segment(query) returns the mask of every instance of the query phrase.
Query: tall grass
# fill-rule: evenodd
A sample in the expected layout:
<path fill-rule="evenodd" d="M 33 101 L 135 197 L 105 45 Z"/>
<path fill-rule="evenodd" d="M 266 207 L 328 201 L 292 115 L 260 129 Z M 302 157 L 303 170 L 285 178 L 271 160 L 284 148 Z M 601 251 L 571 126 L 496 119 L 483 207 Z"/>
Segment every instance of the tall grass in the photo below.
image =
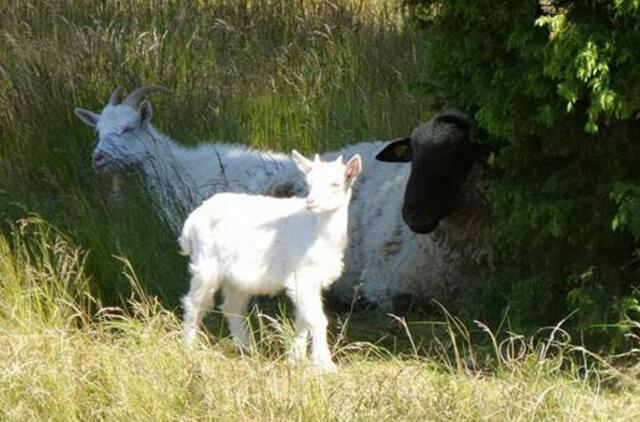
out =
<path fill-rule="evenodd" d="M 173 0 L 7 0 L 0 4 L 0 216 L 10 222 L 34 211 L 70 235 L 78 243 L 90 251 L 86 268 L 96 293 L 113 303 L 129 288 L 112 256 L 128 256 L 145 287 L 173 306 L 186 288 L 185 263 L 176 255 L 175 241 L 150 207 L 146 198 L 134 189 L 126 207 L 110 206 L 100 180 L 90 171 L 90 155 L 94 134 L 71 114 L 76 105 L 99 111 L 116 85 L 130 89 L 141 83 L 163 84 L 172 93 L 153 96 L 154 121 L 159 128 L 185 145 L 204 140 L 222 140 L 282 151 L 298 148 L 307 152 L 332 149 L 366 139 L 386 139 L 402 135 L 431 114 L 430 96 L 419 87 L 422 41 L 413 30 L 399 1 L 355 0 L 319 1 L 250 0 L 245 2 L 218 0 L 188 2 Z"/>
<path fill-rule="evenodd" d="M 193 349 L 182 346 L 177 318 L 152 297 L 145 295 L 126 260 L 120 262 L 121 271 L 130 281 L 134 290 L 127 308 L 105 306 L 92 296 L 85 264 L 86 254 L 52 226 L 33 218 L 15 226 L 9 237 L 0 234 L 0 391 L 0 419 L 5 420 L 124 420 L 488 420 L 636 420 L 640 415 L 640 385 L 637 367 L 618 370 L 607 360 L 570 345 L 563 336 L 561 327 L 552 327 L 542 343 L 511 335 L 495 337 L 496 349 L 480 360 L 461 324 L 450 318 L 443 335 L 436 338 L 442 349 L 424 358 L 417 352 L 395 356 L 369 343 L 337 343 L 334 350 L 341 368 L 339 373 L 320 376 L 308 368 L 287 366 L 281 352 L 288 338 L 286 321 L 258 316 L 262 324 L 253 355 L 241 357 L 227 338 L 210 341 L 204 338 Z"/>

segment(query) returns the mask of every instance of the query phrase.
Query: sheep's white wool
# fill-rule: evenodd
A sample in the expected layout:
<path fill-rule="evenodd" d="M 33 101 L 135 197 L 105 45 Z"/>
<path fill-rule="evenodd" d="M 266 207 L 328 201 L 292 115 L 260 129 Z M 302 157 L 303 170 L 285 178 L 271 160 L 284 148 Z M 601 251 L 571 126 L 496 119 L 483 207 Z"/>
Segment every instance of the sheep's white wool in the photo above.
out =
<path fill-rule="evenodd" d="M 344 252 L 347 241 L 348 206 L 351 195 L 351 187 L 361 168 L 360 156 L 355 155 L 345 167 L 341 157 L 329 163 L 307 160 L 293 152 L 298 165 L 305 173 L 310 186 L 307 198 L 277 198 L 242 194 L 222 193 L 213 196 L 190 214 L 185 223 L 179 241 L 183 254 L 190 255 L 191 287 L 183 302 L 185 310 L 184 322 L 187 340 L 192 341 L 204 313 L 211 306 L 215 292 L 222 287 L 225 297 L 225 309 L 233 337 L 246 348 L 250 344 L 243 321 L 249 299 L 255 294 L 274 295 L 284 290 L 296 306 L 296 336 L 291 354 L 297 360 L 305 354 L 307 338 L 309 331 L 313 340 L 312 363 L 324 369 L 334 369 L 326 342 L 326 329 L 327 321 L 322 309 L 321 291 L 333 283 L 342 273 Z"/>

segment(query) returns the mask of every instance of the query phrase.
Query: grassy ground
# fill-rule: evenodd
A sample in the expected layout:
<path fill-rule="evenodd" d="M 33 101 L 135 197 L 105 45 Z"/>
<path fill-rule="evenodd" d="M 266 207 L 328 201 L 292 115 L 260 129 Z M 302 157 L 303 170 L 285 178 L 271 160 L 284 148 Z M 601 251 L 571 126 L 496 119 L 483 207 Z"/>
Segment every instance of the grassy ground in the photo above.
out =
<path fill-rule="evenodd" d="M 535 339 L 524 339 L 499 328 L 496 341 L 479 326 L 470 331 L 444 312 L 439 321 L 404 321 L 376 312 L 335 315 L 331 325 L 333 349 L 342 371 L 335 375 L 317 376 L 309 370 L 287 367 L 282 358 L 291 326 L 281 311 L 253 315 L 257 351 L 250 357 L 240 357 L 228 340 L 205 339 L 194 350 L 186 350 L 179 341 L 175 306 L 187 287 L 186 265 L 176 252 L 175 240 L 141 193 L 132 187 L 125 207 L 108 203 L 102 182 L 89 169 L 93 134 L 71 114 L 76 104 L 98 111 L 117 84 L 131 89 L 141 83 L 159 83 L 169 88 L 172 94 L 153 96 L 155 125 L 185 145 L 215 139 L 284 151 L 294 147 L 305 151 L 326 150 L 367 139 L 386 139 L 403 135 L 430 116 L 436 101 L 421 81 L 423 40 L 396 1 L 358 0 L 317 1 L 229 0 L 182 2 L 167 0 L 104 1 L 74 0 L 7 0 L 0 3 L 0 345 L 0 418 L 5 419 L 225 419 L 479 419 L 633 419 L 640 415 L 638 371 L 632 356 L 600 358 L 568 344 L 561 330 L 545 330 Z M 218 315 L 208 319 L 209 331 L 218 339 L 226 335 Z"/>
<path fill-rule="evenodd" d="M 612 358 L 604 359 L 568 344 L 560 327 L 546 331 L 542 342 L 532 342 L 514 335 L 498 336 L 494 352 L 478 352 L 454 319 L 431 342 L 440 346 L 427 353 L 418 345 L 408 353 L 393 353 L 367 342 L 351 342 L 338 335 L 332 348 L 341 368 L 337 374 L 316 375 L 309 367 L 290 367 L 282 356 L 291 328 L 285 319 L 257 315 L 254 354 L 242 357 L 235 351 L 229 338 L 203 339 L 192 349 L 182 346 L 177 318 L 151 297 L 144 294 L 127 262 L 121 264 L 136 293 L 129 299 L 129 310 L 103 306 L 89 293 L 89 280 L 84 267 L 86 253 L 74 246 L 66 237 L 46 224 L 32 219 L 15 228 L 12 239 L 0 236 L 0 369 L 0 417 L 4 420 L 52 419 L 59 420 L 122 419 L 147 420 L 518 420 L 636 420 L 640 415 L 640 395 L 639 367 L 611 367 Z M 406 329 L 406 337 L 412 339 L 411 328 Z"/>

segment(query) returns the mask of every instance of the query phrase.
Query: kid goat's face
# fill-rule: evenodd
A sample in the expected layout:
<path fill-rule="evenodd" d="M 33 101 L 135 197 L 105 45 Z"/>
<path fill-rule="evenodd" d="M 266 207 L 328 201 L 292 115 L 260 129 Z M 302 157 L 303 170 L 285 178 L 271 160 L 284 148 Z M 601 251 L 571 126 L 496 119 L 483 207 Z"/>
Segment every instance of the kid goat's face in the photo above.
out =
<path fill-rule="evenodd" d="M 335 210 L 343 205 L 345 200 L 348 200 L 348 192 L 361 170 L 362 167 L 360 155 L 353 156 L 346 165 L 343 162 L 343 157 L 341 156 L 334 161 L 328 162 L 322 162 L 317 154 L 312 162 L 294 150 L 292 156 L 294 161 L 298 167 L 306 176 L 309 187 L 309 193 L 306 199 L 306 205 L 308 210 L 314 213 L 318 213 Z"/>

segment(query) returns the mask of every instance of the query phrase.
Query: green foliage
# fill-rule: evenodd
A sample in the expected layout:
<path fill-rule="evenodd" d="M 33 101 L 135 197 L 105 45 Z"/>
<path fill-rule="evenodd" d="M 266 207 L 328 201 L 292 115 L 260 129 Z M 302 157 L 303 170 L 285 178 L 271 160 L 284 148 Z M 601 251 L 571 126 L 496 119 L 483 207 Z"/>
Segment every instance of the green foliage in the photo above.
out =
<path fill-rule="evenodd" d="M 413 12 L 422 25 L 428 42 L 425 80 L 439 92 L 442 103 L 454 104 L 472 113 L 488 135 L 486 140 L 499 150 L 485 189 L 496 222 L 489 234 L 496 255 L 498 272 L 484 294 L 486 301 L 477 305 L 474 312 L 495 312 L 496 301 L 508 305 L 517 324 L 529 325 L 560 318 L 574 309 L 581 309 L 573 318 L 581 328 L 592 327 L 596 322 L 615 323 L 621 319 L 623 304 L 638 298 L 632 287 L 638 283 L 639 263 L 634 256 L 640 237 L 640 126 L 637 119 L 640 111 L 640 1 L 560 1 L 412 0 Z"/>

